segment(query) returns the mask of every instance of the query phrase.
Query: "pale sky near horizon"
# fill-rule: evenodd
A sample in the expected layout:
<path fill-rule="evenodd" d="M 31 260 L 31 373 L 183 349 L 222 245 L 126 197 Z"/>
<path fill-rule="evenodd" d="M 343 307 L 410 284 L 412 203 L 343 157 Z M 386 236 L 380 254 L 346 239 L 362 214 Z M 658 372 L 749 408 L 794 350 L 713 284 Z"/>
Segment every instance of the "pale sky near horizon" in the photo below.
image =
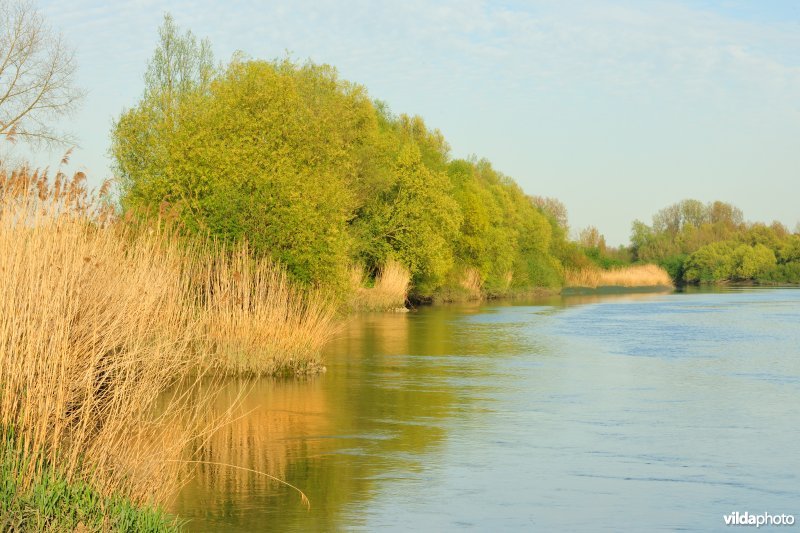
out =
<path fill-rule="evenodd" d="M 566 205 L 573 229 L 594 225 L 615 245 L 627 243 L 633 219 L 649 222 L 656 210 L 685 198 L 728 201 L 740 207 L 748 220 L 781 221 L 792 229 L 800 220 L 800 16 L 800 2 L 788 1 L 534 1 L 468 1 L 339 2 L 300 0 L 292 2 L 127 0 L 123 1 L 76 0 L 68 3 L 43 0 L 37 4 L 48 20 L 75 49 L 79 67 L 78 84 L 87 90 L 85 102 L 70 124 L 81 146 L 72 156 L 70 168 L 84 170 L 97 182 L 111 174 L 107 153 L 112 119 L 137 102 L 143 88 L 143 73 L 157 41 L 157 30 L 164 12 L 171 12 L 179 26 L 211 40 L 217 60 L 226 61 L 238 49 L 255 58 L 274 59 L 289 51 L 294 58 L 335 65 L 344 78 L 366 85 L 372 97 L 386 101 L 393 111 L 421 115 L 429 126 L 439 128 L 450 142 L 454 158 L 472 154 L 489 159 L 497 169 L 515 179 L 527 193 L 558 198 Z M 41 155 L 39 161 L 57 162 L 61 154 Z"/>

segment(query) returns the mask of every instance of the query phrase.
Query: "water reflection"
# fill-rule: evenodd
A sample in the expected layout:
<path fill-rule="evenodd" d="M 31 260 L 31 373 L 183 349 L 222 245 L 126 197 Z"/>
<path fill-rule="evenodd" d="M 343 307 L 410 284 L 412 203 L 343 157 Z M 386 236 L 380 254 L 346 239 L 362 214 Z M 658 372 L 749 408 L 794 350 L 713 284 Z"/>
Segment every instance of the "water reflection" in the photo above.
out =
<path fill-rule="evenodd" d="M 790 512 L 800 496 L 800 461 L 790 452 L 800 435 L 793 422 L 800 417 L 800 291 L 738 291 L 720 293 L 585 295 L 483 305 L 433 307 L 406 314 L 363 315 L 352 319 L 327 352 L 328 373 L 306 381 L 259 381 L 242 404 L 247 414 L 222 430 L 209 443 L 206 460 L 246 466 L 281 477 L 305 490 L 313 504 L 308 512 L 293 491 L 253 474 L 207 467 L 179 496 L 174 510 L 191 520 L 190 529 L 227 531 L 450 530 L 472 527 L 482 530 L 629 530 L 680 529 L 703 531 L 721 529 L 723 512 Z M 235 397 L 241 386 L 231 382 L 229 394 Z"/>
<path fill-rule="evenodd" d="M 470 353 L 524 353 L 515 331 L 501 332 L 484 324 L 464 322 L 464 318 L 481 312 L 477 309 L 444 308 L 431 312 L 400 314 L 366 314 L 352 318 L 328 350 L 329 373 L 303 381 L 262 380 L 252 385 L 239 410 L 244 414 L 213 436 L 200 459 L 207 462 L 235 464 L 274 475 L 303 488 L 312 503 L 310 512 L 302 506 L 296 493 L 257 474 L 212 466 L 199 466 L 197 477 L 179 494 L 173 510 L 191 521 L 189 527 L 194 530 L 258 531 L 329 530 L 354 526 L 351 516 L 345 525 L 340 518 L 346 507 L 369 501 L 381 483 L 419 479 L 432 454 L 439 453 L 446 434 L 445 421 L 483 408 L 471 405 L 481 387 L 463 380 L 480 372 L 489 377 L 484 361 L 469 360 Z M 219 401 L 218 412 L 222 412 L 247 384 L 231 382 Z"/>

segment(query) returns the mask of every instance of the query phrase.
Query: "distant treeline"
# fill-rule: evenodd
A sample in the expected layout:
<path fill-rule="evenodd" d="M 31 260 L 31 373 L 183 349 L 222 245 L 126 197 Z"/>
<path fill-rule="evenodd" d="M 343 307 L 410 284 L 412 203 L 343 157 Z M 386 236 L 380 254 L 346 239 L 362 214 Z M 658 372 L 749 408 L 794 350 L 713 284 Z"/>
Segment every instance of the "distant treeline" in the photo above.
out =
<path fill-rule="evenodd" d="M 448 144 L 438 130 L 430 130 L 420 117 L 392 114 L 386 105 L 370 98 L 363 86 L 340 79 L 333 67 L 307 62 L 250 60 L 238 55 L 222 68 L 214 65 L 208 43 L 179 32 L 168 15 L 160 30 L 161 40 L 145 75 L 146 89 L 141 100 L 118 119 L 113 130 L 112 151 L 122 183 L 121 200 L 123 209 L 154 214 L 168 210 L 190 231 L 207 234 L 223 241 L 247 241 L 254 253 L 284 262 L 291 276 L 300 283 L 346 289 L 353 264 L 362 267 L 372 279 L 388 262 L 397 261 L 410 271 L 413 295 L 420 299 L 451 295 L 477 283 L 484 294 L 497 295 L 539 287 L 561 286 L 565 267 L 580 267 L 589 263 L 578 244 L 567 241 L 566 212 L 558 201 L 527 196 L 518 185 L 484 160 L 450 158 Z"/>
<path fill-rule="evenodd" d="M 657 263 L 663 266 L 675 280 L 690 283 L 749 281 L 764 283 L 800 283 L 800 233 L 791 233 L 782 223 L 774 222 L 770 225 L 745 222 L 741 210 L 729 204 L 718 201 L 706 204 L 696 200 L 685 200 L 657 212 L 649 226 L 640 221 L 634 222 L 631 239 L 632 260 Z"/>

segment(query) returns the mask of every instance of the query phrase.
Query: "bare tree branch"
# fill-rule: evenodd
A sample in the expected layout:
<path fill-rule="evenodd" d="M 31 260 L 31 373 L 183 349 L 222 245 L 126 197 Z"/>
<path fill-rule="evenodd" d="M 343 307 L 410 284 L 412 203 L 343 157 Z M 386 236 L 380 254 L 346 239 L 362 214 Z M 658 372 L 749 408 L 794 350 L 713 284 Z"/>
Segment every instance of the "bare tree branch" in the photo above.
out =
<path fill-rule="evenodd" d="M 66 134 L 55 130 L 55 124 L 58 119 L 72 112 L 84 94 L 72 84 L 76 69 L 73 51 L 65 44 L 61 36 L 50 28 L 29 1 L 14 2 L 9 0 L 0 0 L 0 135 L 5 135 L 8 140 L 14 137 L 31 142 L 42 142 L 48 144 L 67 144 L 70 140 Z"/>

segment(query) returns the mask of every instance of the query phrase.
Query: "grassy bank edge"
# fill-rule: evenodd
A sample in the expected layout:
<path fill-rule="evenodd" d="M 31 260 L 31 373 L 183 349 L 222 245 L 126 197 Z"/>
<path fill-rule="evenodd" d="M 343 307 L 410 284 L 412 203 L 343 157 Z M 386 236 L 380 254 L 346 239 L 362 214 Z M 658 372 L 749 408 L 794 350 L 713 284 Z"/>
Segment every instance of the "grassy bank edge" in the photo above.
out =
<path fill-rule="evenodd" d="M 11 432 L 6 432 L 7 438 L 0 442 L 0 530 L 9 532 L 36 531 L 92 532 L 113 531 L 166 533 L 181 531 L 183 523 L 180 519 L 165 512 L 161 507 L 147 504 L 137 504 L 120 494 L 103 495 L 88 483 L 80 480 L 68 480 L 66 476 L 45 461 L 25 455 L 14 440 Z M 22 465 L 31 461 L 38 461 L 40 473 L 33 484 L 24 489 L 16 474 Z"/>

